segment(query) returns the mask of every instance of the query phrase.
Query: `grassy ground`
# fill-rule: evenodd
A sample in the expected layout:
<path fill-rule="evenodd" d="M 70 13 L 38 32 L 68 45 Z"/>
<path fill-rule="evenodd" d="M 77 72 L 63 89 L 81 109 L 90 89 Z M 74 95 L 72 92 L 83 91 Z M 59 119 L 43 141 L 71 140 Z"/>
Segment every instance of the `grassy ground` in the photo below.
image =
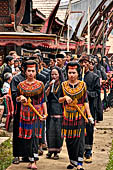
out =
<path fill-rule="evenodd" d="M 13 156 L 12 153 L 12 146 L 11 139 L 8 139 L 8 140 L 1 144 L 0 147 L 0 170 L 4 170 L 8 168 L 7 167 L 11 164 Z"/>
<path fill-rule="evenodd" d="M 112 147 L 110 152 L 109 161 L 108 165 L 107 166 L 106 170 L 113 170 L 113 140 L 112 143 Z"/>

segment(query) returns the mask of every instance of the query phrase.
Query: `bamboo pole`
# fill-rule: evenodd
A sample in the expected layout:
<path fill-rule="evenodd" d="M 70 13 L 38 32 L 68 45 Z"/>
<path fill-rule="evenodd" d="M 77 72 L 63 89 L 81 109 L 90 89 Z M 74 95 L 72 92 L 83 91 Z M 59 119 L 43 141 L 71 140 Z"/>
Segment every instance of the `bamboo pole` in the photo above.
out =
<path fill-rule="evenodd" d="M 68 25 L 67 38 L 67 51 L 69 51 L 69 43 L 70 39 L 69 32 L 70 20 L 71 7 L 71 0 L 69 0 L 69 14 L 68 21 Z"/>
<path fill-rule="evenodd" d="M 88 37 L 87 42 L 88 40 L 88 46 L 87 50 L 88 56 L 90 53 L 90 7 L 88 5 Z"/>

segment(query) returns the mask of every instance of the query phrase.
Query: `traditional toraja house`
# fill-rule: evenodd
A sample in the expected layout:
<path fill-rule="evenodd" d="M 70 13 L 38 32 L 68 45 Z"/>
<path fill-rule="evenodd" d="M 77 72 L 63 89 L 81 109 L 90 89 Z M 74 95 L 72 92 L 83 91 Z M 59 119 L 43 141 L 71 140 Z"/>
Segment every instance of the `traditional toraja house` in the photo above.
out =
<path fill-rule="evenodd" d="M 106 44 L 107 37 L 108 37 L 112 29 L 112 14 L 113 2 L 110 0 L 97 0 L 95 1 L 91 0 L 89 5 L 89 1 L 88 0 L 84 1 L 78 0 L 71 0 L 71 14 L 70 25 L 72 29 L 71 28 L 70 35 L 70 39 L 76 41 L 76 46 L 77 51 L 81 53 L 83 50 L 87 48 L 87 36 L 88 24 L 87 20 L 88 16 L 88 6 L 90 6 L 90 27 L 91 53 L 93 54 L 97 52 L 98 50 L 101 51 L 102 51 L 103 46 L 105 46 L 106 47 L 105 54 L 109 51 L 109 46 L 104 45 Z M 47 0 L 46 2 L 42 0 L 34 0 L 33 3 L 33 8 L 37 8 L 47 17 L 49 17 L 52 12 L 52 6 L 56 4 L 54 3 L 58 3 L 58 0 L 52 0 L 54 1 Z M 59 7 L 58 12 L 57 10 L 56 16 L 65 23 L 65 20 L 67 23 L 66 12 L 68 7 L 69 1 L 61 1 Z"/>
<path fill-rule="evenodd" d="M 56 35 L 50 34 L 45 34 L 37 33 L 39 34 L 34 33 L 30 33 L 29 29 L 28 32 L 23 29 L 25 29 L 25 25 L 30 25 L 28 24 L 32 23 L 32 1 L 28 0 L 23 0 L 19 1 L 11 0 L 1 0 L 0 3 L 0 39 L 1 53 L 3 53 L 6 55 L 11 49 L 16 50 L 20 49 L 15 47 L 19 47 L 24 46 L 36 47 L 40 47 L 50 49 L 54 49 L 54 45 L 56 44 Z"/>
<path fill-rule="evenodd" d="M 0 3 L 0 45 L 2 50 L 7 53 L 10 50 L 16 50 L 20 53 L 20 47 L 31 48 L 39 48 L 44 51 L 57 51 L 58 49 L 63 50 L 67 50 L 67 37 L 68 5 L 68 1 L 56 0 L 1 0 Z M 91 12 L 90 13 L 90 25 L 91 53 L 94 54 L 97 50 L 101 50 L 107 39 L 112 29 L 113 7 L 113 2 L 110 0 L 96 0 L 95 2 L 91 0 L 90 7 Z M 71 2 L 70 37 L 69 49 L 74 51 L 72 52 L 80 53 L 87 48 L 87 38 L 86 40 L 87 32 L 87 26 L 88 28 L 87 18 L 88 0 L 84 1 L 78 0 L 72 0 Z M 108 47 L 106 51 L 107 52 L 109 51 L 109 47 Z"/>
<path fill-rule="evenodd" d="M 70 24 L 72 28 L 72 30 L 70 38 L 73 39 L 78 39 L 79 42 L 81 38 L 82 40 L 82 42 L 84 45 L 78 48 L 80 52 L 81 51 L 82 51 L 85 45 L 85 47 L 87 47 L 86 42 L 86 40 L 85 40 L 88 33 L 88 20 L 87 22 L 88 14 L 88 6 L 90 6 L 90 31 L 91 49 L 92 49 L 91 52 L 93 54 L 97 52 L 97 50 L 101 50 L 103 46 L 105 44 L 108 37 L 113 28 L 113 1 L 109 0 L 91 0 L 89 5 L 89 1 L 87 0 L 83 1 L 79 0 L 72 0 L 71 3 L 71 19 Z M 62 9 L 67 8 L 67 5 L 62 5 L 61 7 Z M 104 53 L 108 52 L 108 47 L 106 52 Z M 84 40 L 83 39 L 84 37 Z M 84 41 L 84 44 L 83 42 Z"/>
<path fill-rule="evenodd" d="M 38 48 L 45 51 L 55 51 L 59 48 L 60 49 L 66 49 L 66 44 L 64 41 L 58 42 L 59 39 L 56 33 L 60 30 L 63 24 L 64 23 L 57 18 L 55 18 L 55 14 L 54 11 L 55 11 L 57 11 L 56 7 L 55 5 L 55 10 L 53 6 L 53 14 L 52 12 L 52 14 L 49 19 L 54 20 L 54 22 L 52 22 L 53 26 L 51 32 L 51 26 L 50 29 L 48 25 L 48 27 L 50 30 L 49 32 L 45 32 L 41 31 L 42 28 L 45 23 L 47 18 L 37 9 L 36 10 L 32 9 L 33 1 L 31 0 L 16 0 L 18 1 L 12 0 L 1 0 L 0 2 L 1 6 L 0 21 L 1 21 L 0 28 L 0 39 L 1 53 L 7 54 L 10 50 L 16 50 L 20 53 L 20 48 L 18 47 L 31 48 Z M 69 47 L 74 50 L 75 48 L 75 42 L 72 42 L 72 45 Z M 60 6 L 56 4 L 58 6 L 57 8 Z"/>

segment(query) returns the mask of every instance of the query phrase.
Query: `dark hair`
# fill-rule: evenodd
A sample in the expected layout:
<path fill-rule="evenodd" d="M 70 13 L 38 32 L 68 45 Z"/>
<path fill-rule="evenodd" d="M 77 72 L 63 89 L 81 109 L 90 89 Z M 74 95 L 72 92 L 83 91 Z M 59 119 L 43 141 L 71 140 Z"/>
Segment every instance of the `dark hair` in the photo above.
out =
<path fill-rule="evenodd" d="M 30 65 L 36 65 L 36 73 L 38 70 L 38 63 L 37 65 L 36 61 L 32 60 L 29 60 L 25 62 L 24 65 L 24 71 L 28 70 L 27 69 L 27 66 Z"/>
<path fill-rule="evenodd" d="M 90 64 L 91 62 L 94 66 L 95 65 L 95 61 L 94 58 L 91 58 Z"/>
<path fill-rule="evenodd" d="M 103 63 L 103 59 L 105 58 L 106 59 L 106 63 L 109 64 L 109 61 L 107 56 L 103 56 L 102 59 L 102 65 Z"/>
<path fill-rule="evenodd" d="M 7 65 L 9 61 L 13 60 L 13 57 L 9 55 L 7 57 L 6 55 L 5 61 Z"/>
<path fill-rule="evenodd" d="M 78 62 L 70 61 L 66 66 L 66 72 L 68 76 L 68 72 L 69 66 L 74 67 L 72 66 L 77 66 L 77 69 L 76 69 L 78 73 L 79 78 L 81 74 L 81 68 L 79 63 Z"/>
<path fill-rule="evenodd" d="M 99 59 L 97 55 L 95 55 L 95 57 L 97 61 L 98 64 L 96 66 L 97 70 L 100 70 L 101 72 L 101 65 L 99 61 Z"/>
<path fill-rule="evenodd" d="M 17 59 L 13 61 L 15 62 L 13 63 L 18 62 L 20 61 Z"/>
<path fill-rule="evenodd" d="M 52 80 L 51 75 L 52 70 L 55 69 L 58 71 L 59 75 L 59 79 L 62 83 L 64 80 L 63 75 L 61 69 L 58 67 L 56 66 L 52 68 L 50 74 L 50 82 Z"/>

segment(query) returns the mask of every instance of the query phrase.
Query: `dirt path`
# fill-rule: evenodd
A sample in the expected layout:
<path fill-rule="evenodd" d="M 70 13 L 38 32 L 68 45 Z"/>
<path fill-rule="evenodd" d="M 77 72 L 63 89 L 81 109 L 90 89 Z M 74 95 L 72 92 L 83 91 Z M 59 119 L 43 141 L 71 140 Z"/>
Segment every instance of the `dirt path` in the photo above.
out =
<path fill-rule="evenodd" d="M 85 164 L 84 162 L 84 166 L 83 166 L 85 170 L 106 170 L 106 166 L 108 162 L 109 158 L 109 150 L 110 152 L 113 136 L 113 109 L 110 109 L 110 111 L 104 113 L 104 121 L 101 122 L 96 125 L 96 128 L 94 136 L 95 136 L 93 151 L 93 163 L 89 164 Z M 46 159 L 46 156 L 45 156 L 47 152 L 45 150 L 43 156 L 40 156 L 40 159 L 37 164 L 38 166 L 38 170 L 66 170 L 66 168 L 69 162 L 67 154 L 67 151 L 65 145 L 65 141 L 64 144 L 62 151 L 60 155 L 60 159 L 58 160 L 50 160 Z M 21 163 L 18 165 L 13 165 L 13 164 L 6 170 L 26 170 L 27 164 L 28 163 Z"/>

